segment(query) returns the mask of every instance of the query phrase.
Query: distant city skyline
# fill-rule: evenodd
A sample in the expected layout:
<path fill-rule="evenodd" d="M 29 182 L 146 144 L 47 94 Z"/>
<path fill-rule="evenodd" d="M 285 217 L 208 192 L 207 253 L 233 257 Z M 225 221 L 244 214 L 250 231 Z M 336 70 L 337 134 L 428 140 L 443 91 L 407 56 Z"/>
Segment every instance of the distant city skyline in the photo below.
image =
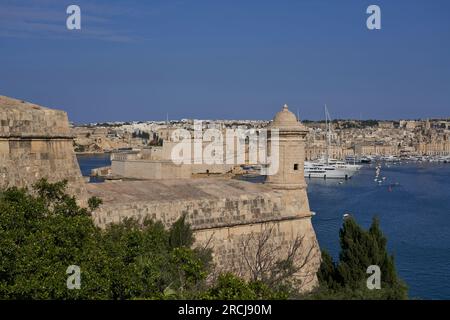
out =
<path fill-rule="evenodd" d="M 0 5 L 0 94 L 36 103 L 47 107 L 65 110 L 73 123 L 165 120 L 168 113 L 170 119 L 203 119 L 270 120 L 284 103 L 304 120 L 320 120 L 324 118 L 323 107 L 326 103 L 333 119 L 366 119 L 385 120 L 449 118 L 450 112 L 450 2 L 445 0 L 377 1 L 233 1 L 213 2 L 204 0 L 192 1 L 132 1 L 104 0 L 57 1 L 5 0 Z M 382 30 L 368 30 L 366 26 L 366 9 L 372 3 L 381 7 Z M 76 3 L 81 9 L 81 30 L 66 30 L 66 7 Z"/>
<path fill-rule="evenodd" d="M 167 120 L 154 119 L 136 120 L 131 120 L 125 121 L 121 120 L 117 121 L 102 121 L 80 122 L 75 122 L 68 119 L 71 123 L 78 126 L 87 125 L 117 124 L 136 123 L 141 123 L 152 122 L 157 123 L 166 122 Z M 419 122 L 428 120 L 433 121 L 450 121 L 450 117 L 437 118 L 415 119 L 361 119 L 332 119 L 332 121 L 371 121 L 388 122 L 411 121 L 419 121 Z M 207 121 L 242 121 L 240 122 L 250 121 L 259 122 L 257 121 L 265 122 L 269 122 L 273 119 L 215 119 L 187 118 L 185 119 L 169 119 L 169 122 L 181 122 L 186 120 Z M 299 119 L 303 122 L 325 122 L 325 119 L 318 119 L 314 120 L 310 119 Z"/>

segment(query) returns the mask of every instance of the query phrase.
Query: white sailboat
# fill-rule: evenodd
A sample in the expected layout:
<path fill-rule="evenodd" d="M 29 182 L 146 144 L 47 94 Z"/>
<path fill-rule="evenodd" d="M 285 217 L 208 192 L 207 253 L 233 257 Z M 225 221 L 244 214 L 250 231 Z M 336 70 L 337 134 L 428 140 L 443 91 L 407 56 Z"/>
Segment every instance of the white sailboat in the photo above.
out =
<path fill-rule="evenodd" d="M 329 147 L 331 143 L 331 118 L 328 111 L 326 104 L 325 107 L 325 115 L 327 138 L 327 146 L 325 156 L 320 158 L 315 161 L 305 161 L 304 170 L 304 176 L 308 178 L 321 178 L 325 179 L 329 178 L 344 179 L 348 179 L 352 177 L 361 167 L 361 165 L 352 164 L 348 164 L 343 161 L 333 159 L 329 157 Z"/>

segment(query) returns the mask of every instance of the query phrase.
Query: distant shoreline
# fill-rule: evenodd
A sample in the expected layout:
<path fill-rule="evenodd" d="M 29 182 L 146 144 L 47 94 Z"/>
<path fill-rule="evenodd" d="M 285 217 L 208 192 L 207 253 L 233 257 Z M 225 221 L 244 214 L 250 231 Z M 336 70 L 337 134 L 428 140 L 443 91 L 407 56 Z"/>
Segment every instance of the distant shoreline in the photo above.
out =
<path fill-rule="evenodd" d="M 100 155 L 104 154 L 111 153 L 111 151 L 89 151 L 87 152 L 75 152 L 76 155 Z"/>

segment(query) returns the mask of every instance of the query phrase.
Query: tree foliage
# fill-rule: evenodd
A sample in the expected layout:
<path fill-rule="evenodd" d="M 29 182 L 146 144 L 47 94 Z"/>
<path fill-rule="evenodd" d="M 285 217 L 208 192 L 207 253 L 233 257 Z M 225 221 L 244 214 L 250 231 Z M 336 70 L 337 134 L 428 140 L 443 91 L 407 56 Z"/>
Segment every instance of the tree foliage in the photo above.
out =
<path fill-rule="evenodd" d="M 281 299 L 287 299 L 289 296 L 287 292 L 281 290 L 273 289 L 261 281 L 256 280 L 246 281 L 230 273 L 226 273 L 220 275 L 214 285 L 208 289 L 205 293 L 200 296 L 200 298 L 210 300 L 258 300 L 262 299 L 266 300 Z"/>
<path fill-rule="evenodd" d="M 193 242 L 192 233 L 183 216 L 168 232 L 161 223 L 147 220 L 142 223 L 129 219 L 120 224 L 112 225 L 105 230 L 97 228 L 90 217 L 90 211 L 102 203 L 99 199 L 93 198 L 89 200 L 89 210 L 78 206 L 74 197 L 69 196 L 65 192 L 67 182 L 49 183 L 45 180 L 40 180 L 30 193 L 23 189 L 11 188 L 0 193 L 0 299 L 128 299 L 137 298 L 160 299 L 166 298 L 169 292 L 172 297 L 188 297 L 196 294 L 197 290 L 204 284 L 211 258 L 210 251 L 190 248 Z M 67 289 L 67 268 L 71 265 L 78 265 L 81 271 L 81 289 Z"/>
<path fill-rule="evenodd" d="M 318 274 L 320 286 L 316 293 L 311 296 L 315 298 L 338 299 L 407 299 L 407 290 L 406 286 L 398 276 L 396 270 L 393 256 L 388 254 L 387 245 L 387 240 L 381 231 L 378 218 L 374 218 L 369 230 L 364 230 L 358 225 L 354 219 L 350 218 L 345 220 L 344 224 L 340 231 L 340 243 L 341 249 L 338 262 L 334 262 L 331 256 L 325 251 L 322 252 L 322 262 Z M 381 274 L 381 289 L 375 289 L 371 290 L 367 288 L 366 280 L 371 275 L 366 273 L 367 268 L 372 265 L 376 265 L 380 268 Z"/>

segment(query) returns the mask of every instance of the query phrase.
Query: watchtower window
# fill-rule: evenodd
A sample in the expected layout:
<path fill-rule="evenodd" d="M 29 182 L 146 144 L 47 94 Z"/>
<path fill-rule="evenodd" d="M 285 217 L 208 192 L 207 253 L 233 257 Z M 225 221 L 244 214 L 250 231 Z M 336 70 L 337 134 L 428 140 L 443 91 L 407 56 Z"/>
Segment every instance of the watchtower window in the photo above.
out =
<path fill-rule="evenodd" d="M 298 170 L 298 164 L 294 164 L 294 170 Z"/>

